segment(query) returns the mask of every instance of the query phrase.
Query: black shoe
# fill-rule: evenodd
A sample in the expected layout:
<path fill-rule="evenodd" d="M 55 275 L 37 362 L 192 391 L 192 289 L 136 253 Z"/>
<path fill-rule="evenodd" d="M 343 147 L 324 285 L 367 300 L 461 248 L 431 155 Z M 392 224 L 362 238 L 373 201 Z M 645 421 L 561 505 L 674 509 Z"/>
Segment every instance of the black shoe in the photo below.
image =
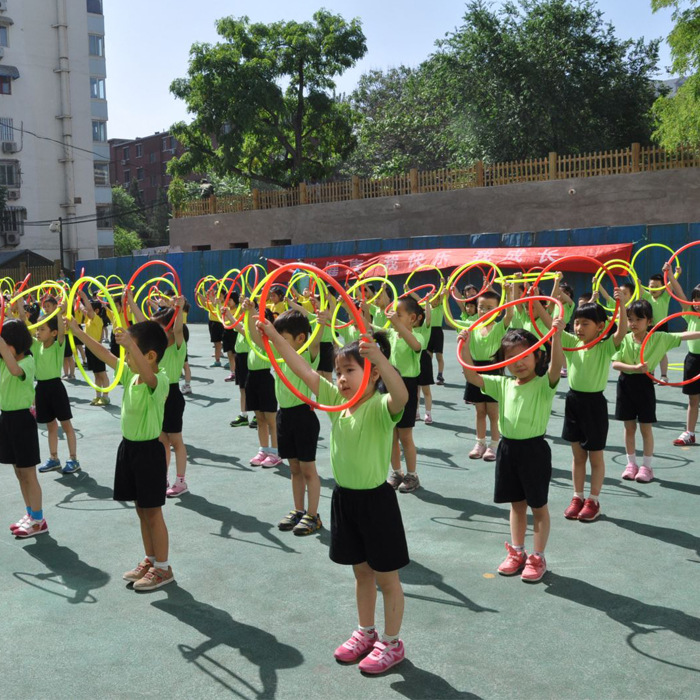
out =
<path fill-rule="evenodd" d="M 252 429 L 257 429 L 258 425 L 257 419 L 254 416 L 253 419 L 250 421 L 249 426 Z"/>

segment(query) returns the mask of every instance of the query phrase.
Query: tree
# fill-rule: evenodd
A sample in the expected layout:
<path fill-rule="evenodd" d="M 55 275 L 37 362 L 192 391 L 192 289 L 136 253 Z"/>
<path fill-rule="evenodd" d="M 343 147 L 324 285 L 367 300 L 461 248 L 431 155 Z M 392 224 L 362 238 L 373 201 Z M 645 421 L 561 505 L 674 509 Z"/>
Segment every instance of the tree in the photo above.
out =
<path fill-rule="evenodd" d="M 118 225 L 114 225 L 114 250 L 115 256 L 121 256 L 132 255 L 134 250 L 139 250 L 143 248 L 144 244 L 138 233 L 134 231 L 130 231 Z"/>
<path fill-rule="evenodd" d="M 132 195 L 119 185 L 112 188 L 112 212 L 115 231 L 118 227 L 130 232 L 135 232 L 145 245 L 152 245 L 155 238 L 154 233 L 147 220 L 143 205 L 139 205 Z"/>
<path fill-rule="evenodd" d="M 656 129 L 653 136 L 668 149 L 683 146 L 697 147 L 700 143 L 700 10 L 698 0 L 652 0 L 652 7 L 655 12 L 663 8 L 673 8 L 672 17 L 675 25 L 668 38 L 673 60 L 673 71 L 679 75 L 689 75 L 683 85 L 679 87 L 675 95 L 659 97 L 653 107 Z"/>
<path fill-rule="evenodd" d="M 247 17 L 222 19 L 217 22 L 217 31 L 224 41 L 214 45 L 197 43 L 191 47 L 188 78 L 174 80 L 170 91 L 185 102 L 194 119 L 189 125 L 181 122 L 172 127 L 173 133 L 187 152 L 170 163 L 171 172 L 181 175 L 210 172 L 220 175 L 234 175 L 274 186 L 294 186 L 305 180 L 313 181 L 329 177 L 353 148 L 352 115 L 349 106 L 334 96 L 334 77 L 343 73 L 366 53 L 366 44 L 359 20 L 348 21 L 321 9 L 313 15 L 313 22 L 250 23 Z"/>
<path fill-rule="evenodd" d="M 461 115 L 462 141 L 465 155 L 496 161 L 505 161 L 544 156 L 548 151 L 575 153 L 624 147 L 635 141 L 648 142 L 651 134 L 650 108 L 656 96 L 651 79 L 658 67 L 658 41 L 620 40 L 591 0 L 512 0 L 495 12 L 481 0 L 471 0 L 467 5 L 463 26 L 439 43 L 440 49 L 434 57 L 434 67 L 443 83 L 445 98 L 450 100 L 457 116 Z"/>

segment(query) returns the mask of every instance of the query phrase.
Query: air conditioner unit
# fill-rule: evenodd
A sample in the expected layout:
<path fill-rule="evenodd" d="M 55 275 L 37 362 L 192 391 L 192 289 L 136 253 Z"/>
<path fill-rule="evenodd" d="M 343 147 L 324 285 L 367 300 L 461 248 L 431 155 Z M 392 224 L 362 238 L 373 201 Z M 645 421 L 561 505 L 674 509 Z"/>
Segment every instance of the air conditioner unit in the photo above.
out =
<path fill-rule="evenodd" d="M 15 153 L 19 150 L 16 142 L 6 141 L 2 143 L 2 153 Z"/>
<path fill-rule="evenodd" d="M 122 159 L 121 161 L 121 165 L 123 166 L 127 164 L 129 161 L 126 159 Z"/>
<path fill-rule="evenodd" d="M 15 246 L 20 244 L 20 234 L 17 232 L 7 232 L 4 234 L 5 240 L 5 244 L 8 246 Z"/>
<path fill-rule="evenodd" d="M 7 193 L 7 199 L 10 200 L 16 200 L 20 199 L 20 191 L 18 190 L 8 190 Z"/>

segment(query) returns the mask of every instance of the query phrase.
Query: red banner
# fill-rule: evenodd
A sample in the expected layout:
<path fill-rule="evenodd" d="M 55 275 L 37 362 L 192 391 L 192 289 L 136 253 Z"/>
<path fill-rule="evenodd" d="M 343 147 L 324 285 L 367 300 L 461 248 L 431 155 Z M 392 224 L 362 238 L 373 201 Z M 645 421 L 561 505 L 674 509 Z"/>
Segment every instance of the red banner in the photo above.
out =
<path fill-rule="evenodd" d="M 422 265 L 432 265 L 444 270 L 457 267 L 470 261 L 487 260 L 505 269 L 518 269 L 525 271 L 534 268 L 540 269 L 557 260 L 571 256 L 586 256 L 604 262 L 614 259 L 630 260 L 633 243 L 607 245 L 544 247 L 462 248 L 395 251 L 359 254 L 352 256 L 343 256 L 308 258 L 300 261 L 326 270 L 331 276 L 344 278 L 347 272 L 346 266 L 358 271 L 380 263 L 386 266 L 390 275 L 408 274 Z M 583 259 L 564 260 L 555 270 L 561 271 L 594 273 L 597 268 Z M 282 259 L 268 259 L 268 270 L 295 261 Z"/>

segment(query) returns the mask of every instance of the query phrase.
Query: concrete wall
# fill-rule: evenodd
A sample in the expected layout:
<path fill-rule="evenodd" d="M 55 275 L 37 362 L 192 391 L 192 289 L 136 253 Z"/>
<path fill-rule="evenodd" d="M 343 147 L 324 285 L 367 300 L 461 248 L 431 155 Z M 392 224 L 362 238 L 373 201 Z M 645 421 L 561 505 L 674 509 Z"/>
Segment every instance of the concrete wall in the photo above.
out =
<path fill-rule="evenodd" d="M 663 223 L 700 220 L 700 167 L 688 169 L 469 189 L 460 191 L 391 197 L 179 219 L 172 220 L 170 228 L 171 244 L 189 252 L 196 246 L 210 245 L 212 250 L 228 249 L 235 243 L 245 242 L 251 247 L 267 247 L 276 239 L 291 239 L 292 244 L 336 241 L 352 239 L 461 234 L 489 232 L 501 233 L 589 227 Z"/>

